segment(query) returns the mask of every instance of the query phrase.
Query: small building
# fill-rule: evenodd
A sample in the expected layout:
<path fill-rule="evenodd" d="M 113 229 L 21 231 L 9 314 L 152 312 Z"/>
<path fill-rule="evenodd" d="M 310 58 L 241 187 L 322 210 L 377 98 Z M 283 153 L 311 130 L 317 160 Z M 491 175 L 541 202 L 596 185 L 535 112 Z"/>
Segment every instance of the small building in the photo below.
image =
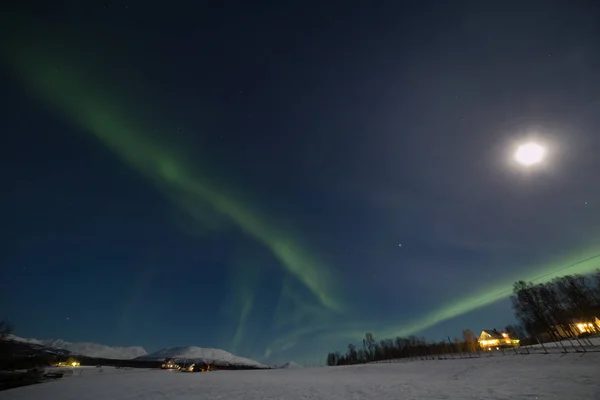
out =
<path fill-rule="evenodd" d="M 179 365 L 175 363 L 175 361 L 171 358 L 167 358 L 163 364 L 162 362 L 161 369 L 179 369 Z"/>
<path fill-rule="evenodd" d="M 557 325 L 553 327 L 555 332 L 556 336 L 561 339 L 565 339 L 580 336 L 584 336 L 596 334 L 600 333 L 600 319 L 596 317 L 585 320 L 573 320 L 569 323 L 564 325 Z"/>
<path fill-rule="evenodd" d="M 210 363 L 208 364 L 204 362 L 193 362 L 195 363 L 188 364 L 179 368 L 179 371 L 184 372 L 209 372 L 214 370 L 215 368 L 214 363 Z"/>
<path fill-rule="evenodd" d="M 78 367 L 80 366 L 80 362 L 76 359 L 73 357 L 69 357 L 66 361 L 62 361 L 55 364 L 54 365 L 54 366 L 59 367 Z"/>
<path fill-rule="evenodd" d="M 511 348 L 515 347 L 519 347 L 519 339 L 515 339 L 511 338 L 509 334 L 503 331 L 499 331 L 495 329 L 487 329 L 482 331 L 479 337 L 478 342 L 480 346 L 483 350 L 490 350 L 510 347 Z"/>

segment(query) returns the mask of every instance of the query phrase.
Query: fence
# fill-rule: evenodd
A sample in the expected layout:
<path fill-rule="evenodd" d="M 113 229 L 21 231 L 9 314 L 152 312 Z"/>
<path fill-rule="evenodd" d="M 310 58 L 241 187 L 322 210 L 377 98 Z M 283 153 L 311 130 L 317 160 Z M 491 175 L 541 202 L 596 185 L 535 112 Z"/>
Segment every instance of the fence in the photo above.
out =
<path fill-rule="evenodd" d="M 541 355 L 545 354 L 574 353 L 600 352 L 600 337 L 592 338 L 578 338 L 568 339 L 558 342 L 541 343 L 538 339 L 538 344 L 512 348 L 501 348 L 487 351 L 481 350 L 474 352 L 453 352 L 441 354 L 434 354 L 423 356 L 417 356 L 404 358 L 374 361 L 368 363 L 397 363 L 424 360 L 440 360 L 463 359 L 487 357 L 493 357 L 516 354 L 521 355 L 536 354 Z"/>

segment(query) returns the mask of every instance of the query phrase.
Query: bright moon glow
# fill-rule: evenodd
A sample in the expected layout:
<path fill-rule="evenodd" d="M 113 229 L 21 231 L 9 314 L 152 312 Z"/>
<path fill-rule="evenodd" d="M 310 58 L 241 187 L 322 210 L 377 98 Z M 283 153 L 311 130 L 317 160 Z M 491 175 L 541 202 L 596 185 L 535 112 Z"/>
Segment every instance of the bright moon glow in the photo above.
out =
<path fill-rule="evenodd" d="M 542 161 L 545 152 L 544 148 L 539 145 L 535 143 L 528 143 L 523 145 L 519 146 L 515 154 L 515 159 L 521 164 L 527 166 L 531 165 L 536 164 Z"/>

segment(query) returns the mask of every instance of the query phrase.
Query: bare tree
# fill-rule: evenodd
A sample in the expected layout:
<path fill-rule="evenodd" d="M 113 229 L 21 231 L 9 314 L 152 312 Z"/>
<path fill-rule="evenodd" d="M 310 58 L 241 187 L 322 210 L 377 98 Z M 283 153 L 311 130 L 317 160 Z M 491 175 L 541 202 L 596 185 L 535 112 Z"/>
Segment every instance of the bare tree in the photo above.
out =
<path fill-rule="evenodd" d="M 477 350 L 477 338 L 473 331 L 469 329 L 464 329 L 462 333 L 464 343 L 464 347 L 466 351 L 470 353 L 478 351 Z"/>
<path fill-rule="evenodd" d="M 455 348 L 458 353 L 463 353 L 463 352 L 465 349 L 465 342 L 461 341 L 458 337 L 455 337 L 454 340 L 454 344 Z"/>
<path fill-rule="evenodd" d="M 509 334 L 510 337 L 514 339 L 518 339 L 522 340 L 526 338 L 526 334 L 523 327 L 522 326 L 517 324 L 518 325 L 508 325 L 505 327 L 505 331 Z"/>
<path fill-rule="evenodd" d="M 0 340 L 6 340 L 13 331 L 13 327 L 5 320 L 3 319 L 1 320 L 0 321 Z"/>
<path fill-rule="evenodd" d="M 364 349 L 369 358 L 370 361 L 373 361 L 377 345 L 376 341 L 373 336 L 372 333 L 367 333 L 366 332 L 365 337 L 363 344 L 364 344 Z"/>

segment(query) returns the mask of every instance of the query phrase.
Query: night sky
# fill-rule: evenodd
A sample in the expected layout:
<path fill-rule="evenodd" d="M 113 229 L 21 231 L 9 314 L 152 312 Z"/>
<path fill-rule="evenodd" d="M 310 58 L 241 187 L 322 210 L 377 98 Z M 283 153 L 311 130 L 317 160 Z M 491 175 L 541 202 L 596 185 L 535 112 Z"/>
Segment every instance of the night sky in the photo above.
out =
<path fill-rule="evenodd" d="M 461 329 L 501 328 L 514 321 L 508 298 L 513 282 L 595 271 L 600 258 L 578 263 L 600 253 L 600 12 L 595 1 L 284 2 L 178 2 L 116 1 L 18 2 L 0 10 L 0 72 L 2 193 L 0 207 L 3 234 L 0 279 L 0 316 L 10 320 L 18 336 L 143 346 L 148 352 L 172 346 L 216 347 L 267 362 L 322 360 L 328 351 L 341 350 L 370 331 L 378 338 L 415 334 L 437 340 L 460 335 Z M 513 157 L 516 146 L 532 140 L 546 148 L 545 160 L 528 168 L 517 164 Z"/>

